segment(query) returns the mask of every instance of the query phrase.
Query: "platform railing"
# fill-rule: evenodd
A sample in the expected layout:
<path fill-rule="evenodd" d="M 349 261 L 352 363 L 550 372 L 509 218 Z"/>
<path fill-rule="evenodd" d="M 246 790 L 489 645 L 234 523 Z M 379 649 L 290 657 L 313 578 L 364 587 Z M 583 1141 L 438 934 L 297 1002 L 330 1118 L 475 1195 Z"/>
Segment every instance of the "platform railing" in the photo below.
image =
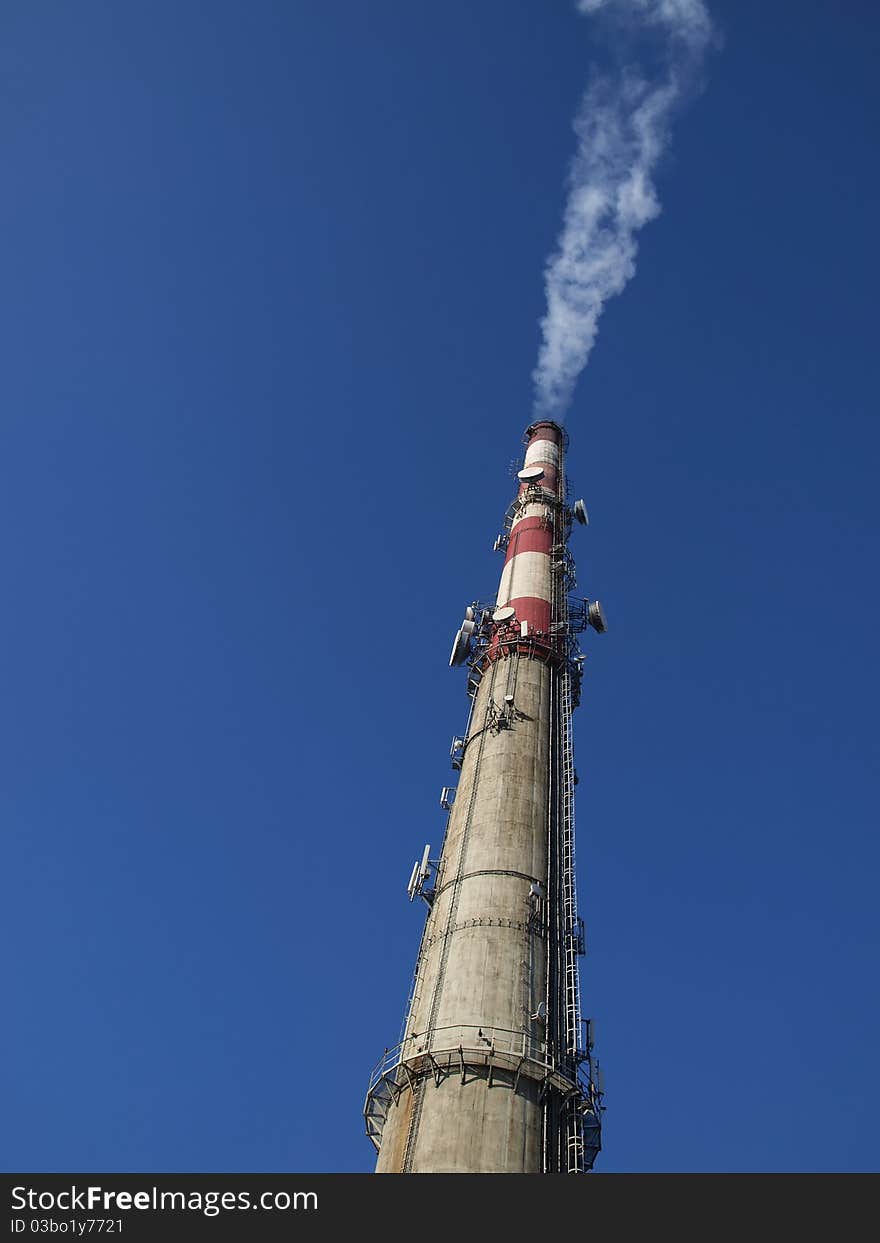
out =
<path fill-rule="evenodd" d="M 476 1069 L 492 1074 L 503 1071 L 513 1074 L 515 1083 L 521 1077 L 532 1079 L 569 1097 L 584 1095 L 580 1078 L 572 1080 L 566 1069 L 562 1069 L 547 1042 L 526 1032 L 488 1026 L 458 1024 L 410 1036 L 385 1052 L 371 1074 L 364 1109 L 367 1134 L 378 1150 L 388 1111 L 402 1091 L 412 1087 L 423 1075 L 432 1073 L 439 1080 L 441 1076 L 460 1072 L 463 1076 Z"/>

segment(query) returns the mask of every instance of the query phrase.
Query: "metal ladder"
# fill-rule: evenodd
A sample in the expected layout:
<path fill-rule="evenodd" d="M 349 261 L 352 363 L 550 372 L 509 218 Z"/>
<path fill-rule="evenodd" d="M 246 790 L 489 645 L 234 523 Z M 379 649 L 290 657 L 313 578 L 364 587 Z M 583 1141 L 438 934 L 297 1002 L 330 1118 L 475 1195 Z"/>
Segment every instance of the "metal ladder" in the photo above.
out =
<path fill-rule="evenodd" d="M 572 1080 L 577 1081 L 578 1069 L 584 1053 L 578 957 L 583 951 L 582 924 L 577 915 L 575 856 L 575 813 L 572 723 L 573 694 L 569 644 L 570 637 L 568 595 L 575 583 L 573 564 L 567 545 L 568 527 L 561 505 L 555 513 L 554 542 L 564 550 L 560 570 L 553 578 L 553 620 L 557 623 L 562 658 L 557 670 L 554 722 L 558 752 L 559 789 L 557 806 L 558 884 L 561 959 L 560 966 L 563 989 L 562 1020 L 562 1059 Z M 577 1094 L 562 1105 L 563 1152 L 567 1173 L 582 1173 L 586 1171 L 583 1119 Z M 559 496 L 563 506 L 568 496 L 564 448 L 561 444 L 559 459 Z"/>
<path fill-rule="evenodd" d="M 570 1073 L 575 1079 L 582 1052 L 581 998 L 578 959 L 582 951 L 582 939 L 577 911 L 575 853 L 574 773 L 571 717 L 572 709 L 571 676 L 567 665 L 563 665 L 558 672 L 558 743 L 560 751 L 560 811 L 559 858 L 562 931 L 564 1000 L 564 1050 Z M 569 1174 L 585 1172 L 582 1117 L 573 1099 L 565 1108 L 565 1131 L 564 1140 Z"/>

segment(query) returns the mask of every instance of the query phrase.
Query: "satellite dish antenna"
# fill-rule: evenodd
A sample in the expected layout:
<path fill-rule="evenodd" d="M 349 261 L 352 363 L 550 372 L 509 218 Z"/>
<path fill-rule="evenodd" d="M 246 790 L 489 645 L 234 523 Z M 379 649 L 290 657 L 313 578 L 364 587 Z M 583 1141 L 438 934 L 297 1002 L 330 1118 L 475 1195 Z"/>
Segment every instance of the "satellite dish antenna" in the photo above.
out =
<path fill-rule="evenodd" d="M 608 630 L 607 621 L 599 601 L 594 601 L 589 604 L 587 618 L 588 624 L 594 628 L 599 634 L 604 633 Z"/>
<path fill-rule="evenodd" d="M 589 522 L 589 517 L 583 499 L 579 499 L 575 503 L 572 510 L 574 518 L 582 525 L 587 525 Z"/>
<path fill-rule="evenodd" d="M 449 661 L 450 668 L 463 664 L 468 654 L 470 643 L 470 635 L 466 634 L 460 628 L 455 637 Z"/>
<path fill-rule="evenodd" d="M 535 483 L 544 476 L 544 471 L 543 467 L 537 466 L 528 466 L 519 471 L 517 476 L 521 482 L 528 484 Z"/>
<path fill-rule="evenodd" d="M 476 627 L 476 624 L 474 620 L 465 618 L 466 619 L 462 622 L 461 633 L 471 637 Z"/>
<path fill-rule="evenodd" d="M 494 611 L 492 615 L 492 620 L 497 624 L 502 624 L 512 620 L 515 615 L 515 609 L 510 606 L 502 606 Z"/>
<path fill-rule="evenodd" d="M 468 606 L 464 612 L 464 616 L 466 621 L 473 621 L 475 618 L 475 611 L 472 606 Z"/>

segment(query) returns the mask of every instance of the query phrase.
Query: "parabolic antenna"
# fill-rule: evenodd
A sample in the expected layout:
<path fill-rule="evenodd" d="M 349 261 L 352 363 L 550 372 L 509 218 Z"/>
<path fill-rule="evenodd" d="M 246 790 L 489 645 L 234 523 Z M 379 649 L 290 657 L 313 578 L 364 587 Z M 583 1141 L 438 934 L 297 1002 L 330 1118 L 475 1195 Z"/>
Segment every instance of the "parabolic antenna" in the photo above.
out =
<path fill-rule="evenodd" d="M 454 667 L 462 664 L 467 657 L 470 645 L 470 635 L 465 633 L 460 629 L 456 634 L 449 662 L 450 667 Z"/>
<path fill-rule="evenodd" d="M 466 618 L 462 623 L 461 632 L 466 635 L 471 636 L 474 632 L 476 625 L 475 621 Z"/>
<path fill-rule="evenodd" d="M 473 621 L 475 618 L 475 611 L 472 606 L 468 606 L 465 610 L 464 615 L 466 621 Z"/>
<path fill-rule="evenodd" d="M 589 524 L 589 519 L 583 499 L 579 499 L 573 506 L 573 515 L 576 520 L 583 525 Z"/>
<path fill-rule="evenodd" d="M 513 619 L 515 615 L 515 609 L 510 606 L 504 606 L 495 610 L 492 616 L 492 620 L 497 624 L 503 624 Z"/>
<path fill-rule="evenodd" d="M 587 621 L 599 633 L 605 633 L 607 630 L 607 621 L 599 601 L 594 601 L 589 604 Z"/>
<path fill-rule="evenodd" d="M 524 483 L 535 483 L 543 477 L 544 473 L 543 467 L 537 466 L 528 466 L 519 471 L 517 477 Z"/>

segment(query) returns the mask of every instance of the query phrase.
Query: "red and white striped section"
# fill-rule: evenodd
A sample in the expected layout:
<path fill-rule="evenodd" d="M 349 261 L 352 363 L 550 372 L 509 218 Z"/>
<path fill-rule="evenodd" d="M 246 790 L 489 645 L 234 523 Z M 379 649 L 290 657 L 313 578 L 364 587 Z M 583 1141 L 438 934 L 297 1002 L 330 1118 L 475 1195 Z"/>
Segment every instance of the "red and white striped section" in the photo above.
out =
<path fill-rule="evenodd" d="M 553 509 L 541 500 L 531 500 L 522 507 L 511 527 L 504 566 L 495 608 L 513 607 L 516 623 L 526 622 L 529 634 L 549 631 L 551 616 L 551 581 L 550 554 L 553 541 Z M 545 490 L 555 499 L 558 495 L 561 430 L 554 422 L 541 422 L 530 427 L 523 471 L 540 468 L 544 474 L 532 482 L 527 479 L 520 484 L 519 495 L 523 495 L 532 486 Z"/>

